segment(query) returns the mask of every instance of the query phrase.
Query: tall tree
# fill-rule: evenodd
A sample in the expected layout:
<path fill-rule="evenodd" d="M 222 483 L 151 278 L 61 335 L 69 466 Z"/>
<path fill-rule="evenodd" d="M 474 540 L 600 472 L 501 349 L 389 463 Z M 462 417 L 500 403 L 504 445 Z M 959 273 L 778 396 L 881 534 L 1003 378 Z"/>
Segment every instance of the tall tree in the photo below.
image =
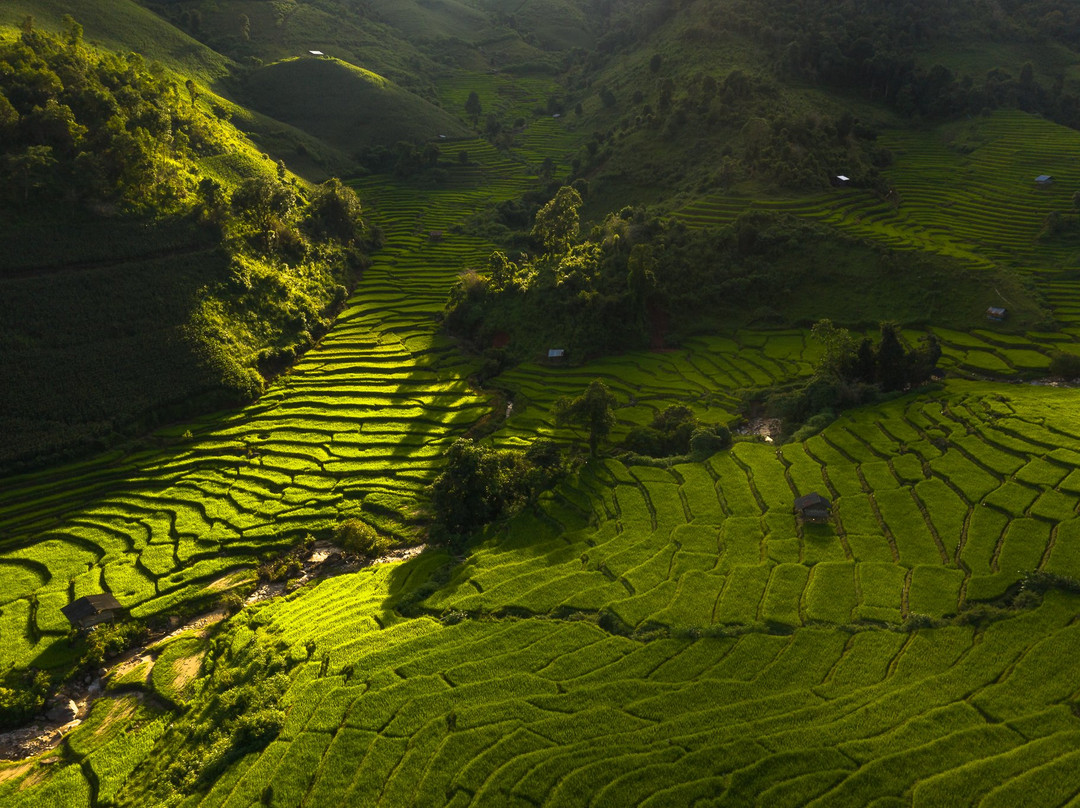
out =
<path fill-rule="evenodd" d="M 471 91 L 465 103 L 465 111 L 472 119 L 475 126 L 482 111 L 482 105 L 477 91 Z"/>
<path fill-rule="evenodd" d="M 552 199 L 537 212 L 532 234 L 542 245 L 545 251 L 550 254 L 561 254 L 567 250 L 580 231 L 579 212 L 582 205 L 582 200 L 578 192 L 570 186 L 563 186 Z"/>
<path fill-rule="evenodd" d="M 908 377 L 908 357 L 899 339 L 896 324 L 884 321 L 881 325 L 881 342 L 878 349 L 878 379 L 883 391 L 888 392 L 902 389 L 906 384 Z"/>
<path fill-rule="evenodd" d="M 572 424 L 587 428 L 590 453 L 590 457 L 596 457 L 599 444 L 610 432 L 616 421 L 613 410 L 618 400 L 602 380 L 596 379 L 589 386 L 583 394 L 573 399 L 563 397 L 556 401 L 554 408 L 556 423 L 561 425 Z"/>

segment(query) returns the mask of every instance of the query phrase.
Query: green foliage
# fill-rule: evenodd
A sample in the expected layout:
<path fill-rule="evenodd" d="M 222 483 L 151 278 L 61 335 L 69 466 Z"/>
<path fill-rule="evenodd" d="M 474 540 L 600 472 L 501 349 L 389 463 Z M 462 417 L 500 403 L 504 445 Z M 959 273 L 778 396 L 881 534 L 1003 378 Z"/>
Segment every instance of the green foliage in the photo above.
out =
<path fill-rule="evenodd" d="M 320 237 L 334 239 L 345 245 L 358 245 L 364 242 L 368 234 L 365 228 L 360 200 L 352 189 L 343 185 L 337 178 L 332 178 L 316 188 L 311 196 L 309 219 L 310 225 Z"/>
<path fill-rule="evenodd" d="M 380 534 L 374 527 L 359 519 L 349 519 L 338 525 L 334 532 L 334 542 L 347 551 L 370 558 L 376 558 L 386 553 L 391 547 L 390 539 Z"/>
<path fill-rule="evenodd" d="M 111 659 L 128 649 L 144 641 L 150 635 L 147 626 L 137 621 L 129 620 L 98 625 L 89 631 L 85 639 L 85 646 L 80 665 L 87 669 L 95 669 L 100 667 L 104 661 Z"/>
<path fill-rule="evenodd" d="M 452 538 L 465 536 L 486 524 L 513 512 L 525 504 L 534 502 L 539 494 L 553 485 L 564 472 L 563 461 L 556 447 L 548 441 L 538 441 L 525 452 L 494 449 L 464 438 L 455 441 L 447 451 L 446 466 L 430 487 L 431 505 L 436 524 L 435 534 Z"/>
<path fill-rule="evenodd" d="M 784 421 L 786 434 L 793 440 L 804 440 L 818 432 L 834 419 L 839 411 L 879 400 L 883 394 L 891 394 L 926 383 L 935 372 L 943 351 L 937 339 L 932 333 L 919 348 L 907 349 L 901 344 L 895 323 L 881 323 L 881 339 L 876 349 L 867 337 L 857 343 L 847 329 L 837 327 L 828 319 L 814 324 L 811 334 L 825 346 L 815 374 L 808 382 L 789 385 L 752 396 L 756 400 L 764 400 L 768 413 Z"/>
<path fill-rule="evenodd" d="M 70 24 L 66 42 L 36 30 L 0 45 L 0 150 L 0 174 L 9 171 L 0 202 L 9 212 L 7 228 L 0 228 L 0 247 L 17 256 L 0 275 L 4 301 L 0 342 L 11 401 L 4 401 L 0 466 L 38 464 L 115 439 L 129 429 L 145 430 L 163 419 L 203 408 L 257 398 L 264 390 L 264 375 L 278 373 L 325 331 L 361 268 L 371 240 L 354 193 L 335 180 L 315 188 L 310 201 L 280 165 L 276 177 L 234 130 L 181 96 L 167 71 L 133 54 L 122 59 L 81 44 Z M 87 368 L 87 384 L 57 383 L 73 367 Z M 218 174 L 217 158 L 228 154 L 234 170 Z M 35 325 L 48 320 L 62 325 L 43 331 Z"/>
<path fill-rule="evenodd" d="M 475 126 L 482 111 L 482 105 L 477 91 L 471 91 L 465 103 L 464 107 L 466 114 L 471 117 Z"/>
<path fill-rule="evenodd" d="M 1080 378 L 1080 356 L 1072 353 L 1061 352 L 1057 352 L 1051 355 L 1049 369 L 1050 375 L 1061 378 L 1068 379 L 1073 379 Z"/>
<path fill-rule="evenodd" d="M 46 697 L 51 693 L 51 683 L 49 675 L 43 671 L 26 671 L 19 676 L 13 677 L 9 675 L 7 684 L 12 686 L 0 686 L 0 727 L 8 729 L 22 726 L 42 710 Z"/>
<path fill-rule="evenodd" d="M 153 766 L 161 778 L 152 786 L 159 799 L 176 792 L 188 793 L 206 788 L 234 761 L 245 754 L 262 750 L 276 738 L 284 726 L 285 714 L 279 703 L 289 684 L 288 662 L 272 644 L 260 638 L 249 638 L 233 647 L 220 641 L 212 648 L 204 667 L 208 674 L 201 708 L 188 713 L 180 724 L 171 728 L 164 741 L 183 737 L 186 741 L 183 750 L 171 760 L 157 760 Z"/>
<path fill-rule="evenodd" d="M 561 187 L 553 198 L 537 212 L 531 235 L 539 242 L 546 253 L 553 254 L 566 253 L 579 234 L 582 199 L 576 190 L 568 186 Z"/>
<path fill-rule="evenodd" d="M 193 160 L 225 148 L 219 132 L 191 108 L 180 105 L 175 85 L 133 53 L 124 59 L 82 47 L 80 29 L 72 28 L 64 42 L 38 30 L 23 34 L 18 42 L 0 45 L 0 126 L 6 130 L 0 174 L 8 194 L 6 201 L 55 200 L 73 195 L 86 202 L 116 205 L 127 211 L 163 213 L 185 209 L 194 191 L 185 167 Z"/>
<path fill-rule="evenodd" d="M 556 423 L 561 425 L 570 424 L 580 426 L 587 430 L 590 456 L 596 458 L 599 445 L 607 436 L 616 422 L 614 410 L 618 403 L 617 399 L 604 382 L 599 379 L 594 379 L 582 394 L 574 398 L 564 397 L 557 400 L 553 408 Z"/>
<path fill-rule="evenodd" d="M 696 457 L 704 457 L 729 447 L 731 443 L 731 433 L 725 424 L 707 424 L 700 421 L 689 408 L 683 405 L 670 405 L 655 416 L 651 425 L 632 429 L 623 443 L 629 450 L 637 454 L 653 457 L 666 457 L 692 455 Z"/>
<path fill-rule="evenodd" d="M 872 315 L 908 324 L 951 323 L 967 328 L 985 322 L 984 307 L 940 308 L 942 298 L 992 302 L 1005 286 L 1029 323 L 1038 307 L 1035 296 L 1007 274 L 975 271 L 947 258 L 908 252 L 890 252 L 793 216 L 750 210 L 722 228 L 692 228 L 678 219 L 665 219 L 644 209 L 628 207 L 605 217 L 581 243 L 535 256 L 500 249 L 489 257 L 485 274 L 466 274 L 447 302 L 445 325 L 452 334 L 468 339 L 477 350 L 488 347 L 497 333 L 510 334 L 508 352 L 513 360 L 530 358 L 552 347 L 566 348 L 575 359 L 649 346 L 663 347 L 693 334 L 746 325 L 807 324 L 827 314 L 840 322 L 863 326 Z M 498 220 L 519 228 L 530 207 L 524 202 L 494 211 Z M 546 207 L 549 214 L 557 208 L 551 200 Z"/>

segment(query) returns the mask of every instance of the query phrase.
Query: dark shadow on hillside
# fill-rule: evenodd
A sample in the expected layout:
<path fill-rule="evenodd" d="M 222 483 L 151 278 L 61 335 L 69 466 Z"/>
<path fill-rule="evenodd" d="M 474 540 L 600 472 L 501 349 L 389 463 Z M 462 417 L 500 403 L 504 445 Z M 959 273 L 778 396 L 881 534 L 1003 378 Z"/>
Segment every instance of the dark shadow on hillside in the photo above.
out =
<path fill-rule="evenodd" d="M 76 215 L 64 225 L 52 215 L 23 226 L 0 228 L 0 253 L 20 257 L 0 272 L 0 374 L 6 382 L 0 388 L 0 468 L 41 467 L 78 451 L 98 451 L 149 416 L 164 419 L 173 411 L 191 408 L 191 401 L 208 389 L 207 378 L 182 335 L 200 289 L 224 276 L 227 260 L 213 248 L 213 237 L 188 222 L 106 222 L 87 215 Z M 49 238 L 50 231 L 63 226 L 63 237 Z M 28 240 L 34 245 L 25 250 L 13 247 Z"/>

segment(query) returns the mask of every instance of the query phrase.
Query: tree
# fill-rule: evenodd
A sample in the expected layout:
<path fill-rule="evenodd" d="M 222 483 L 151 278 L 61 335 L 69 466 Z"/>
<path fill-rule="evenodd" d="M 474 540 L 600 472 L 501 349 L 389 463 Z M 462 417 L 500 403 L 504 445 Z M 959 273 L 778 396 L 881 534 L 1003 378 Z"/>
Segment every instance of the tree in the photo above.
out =
<path fill-rule="evenodd" d="M 1080 356 L 1059 351 L 1052 353 L 1049 369 L 1051 376 L 1066 379 L 1073 379 L 1080 378 Z"/>
<path fill-rule="evenodd" d="M 582 205 L 582 199 L 576 190 L 569 186 L 563 186 L 552 199 L 537 212 L 531 235 L 541 243 L 545 251 L 550 254 L 560 254 L 565 252 L 580 233 L 579 211 Z"/>
<path fill-rule="evenodd" d="M 192 106 L 194 106 L 199 95 L 197 91 L 195 83 L 192 79 L 188 78 L 185 82 L 185 87 L 188 92 L 190 100 Z"/>
<path fill-rule="evenodd" d="M 475 126 L 482 111 L 482 106 L 477 92 L 471 91 L 465 103 L 465 111 L 472 119 Z"/>
<path fill-rule="evenodd" d="M 8 155 L 5 159 L 8 169 L 13 174 L 19 176 L 23 186 L 23 195 L 24 201 L 28 199 L 31 189 L 40 185 L 49 168 L 57 162 L 53 155 L 52 147 L 45 145 L 33 145 L 28 147 L 22 152 Z"/>
<path fill-rule="evenodd" d="M 863 338 L 860 343 L 855 358 L 851 373 L 855 380 L 869 384 L 874 384 L 877 374 L 877 358 L 871 340 L 867 338 Z"/>
<path fill-rule="evenodd" d="M 66 43 L 71 47 L 76 48 L 82 43 L 84 31 L 83 26 L 76 21 L 71 15 L 65 14 L 62 19 L 62 23 L 64 27 L 65 39 Z"/>
<path fill-rule="evenodd" d="M 296 195 L 293 187 L 261 174 L 245 180 L 234 192 L 231 198 L 232 207 L 237 214 L 248 219 L 256 227 L 255 239 L 260 241 L 265 249 L 273 249 L 277 244 L 279 235 L 282 231 L 281 227 L 288 219 L 296 205 Z"/>
<path fill-rule="evenodd" d="M 520 453 L 502 452 L 477 444 L 472 439 L 460 438 L 451 445 L 447 453 L 447 465 L 430 488 L 432 505 L 438 524 L 452 535 L 464 535 L 499 517 L 510 503 L 517 499 L 512 468 L 520 457 Z"/>
<path fill-rule="evenodd" d="M 817 369 L 818 373 L 843 378 L 852 358 L 854 350 L 854 341 L 848 330 L 834 325 L 829 319 L 824 319 L 817 322 L 812 326 L 811 333 L 812 337 L 823 343 L 825 351 L 819 362 Z"/>
<path fill-rule="evenodd" d="M 355 192 L 336 178 L 331 178 L 316 188 L 312 196 L 310 207 L 311 220 L 318 229 L 346 244 L 357 244 L 365 234 L 361 203 Z"/>
<path fill-rule="evenodd" d="M 342 521 L 334 530 L 334 541 L 340 546 L 347 551 L 370 558 L 376 558 L 384 554 L 390 549 L 391 543 L 389 539 L 379 534 L 378 531 L 362 520 L 355 518 Z"/>
<path fill-rule="evenodd" d="M 650 72 L 654 74 L 658 73 L 662 65 L 662 55 L 659 53 L 655 53 L 651 58 L 649 64 Z"/>
<path fill-rule="evenodd" d="M 554 177 L 556 170 L 556 164 L 553 158 L 549 156 L 545 157 L 538 170 L 538 178 L 545 183 L 550 182 Z"/>
<path fill-rule="evenodd" d="M 519 267 L 502 252 L 494 251 L 489 258 L 488 267 L 490 289 L 494 292 L 501 292 L 509 288 L 517 278 Z"/>
<path fill-rule="evenodd" d="M 647 310 L 648 299 L 657 286 L 654 270 L 656 265 L 652 244 L 640 243 L 632 247 L 627 263 L 628 270 L 627 277 L 627 289 L 628 303 L 638 321 L 638 327 L 643 326 Z"/>
<path fill-rule="evenodd" d="M 602 380 L 596 379 L 589 386 L 583 394 L 571 400 L 567 397 L 560 398 L 554 405 L 554 413 L 557 425 L 573 424 L 586 428 L 589 434 L 588 438 L 591 457 L 596 457 L 599 444 L 610 432 L 616 421 L 613 411 L 618 400 Z"/>
<path fill-rule="evenodd" d="M 888 392 L 903 389 L 908 379 L 908 356 L 899 339 L 896 324 L 884 321 L 880 326 L 882 339 L 878 349 L 878 380 L 883 391 Z"/>
<path fill-rule="evenodd" d="M 0 92 L 0 143 L 2 143 L 10 136 L 14 135 L 19 121 L 19 113 L 11 103 L 1 89 Z"/>

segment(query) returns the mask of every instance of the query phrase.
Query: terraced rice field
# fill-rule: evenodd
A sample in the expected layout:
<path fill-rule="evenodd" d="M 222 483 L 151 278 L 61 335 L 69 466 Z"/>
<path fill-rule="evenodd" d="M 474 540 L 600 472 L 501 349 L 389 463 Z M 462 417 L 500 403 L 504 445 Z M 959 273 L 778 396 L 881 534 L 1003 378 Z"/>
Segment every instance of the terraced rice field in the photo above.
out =
<path fill-rule="evenodd" d="M 333 332 L 255 405 L 238 413 L 214 416 L 191 426 L 192 438 L 182 438 L 188 424 L 162 435 L 174 443 L 168 451 L 102 459 L 6 482 L 0 498 L 0 666 L 54 665 L 64 659 L 68 626 L 58 609 L 74 598 L 107 590 L 139 618 L 172 610 L 191 598 L 224 592 L 244 578 L 263 555 L 359 512 L 391 533 L 409 536 L 418 494 L 441 458 L 442 447 L 489 410 L 486 400 L 471 391 L 465 380 L 472 367 L 436 334 L 435 316 L 462 267 L 482 260 L 492 247 L 472 237 L 448 234 L 451 225 L 487 202 L 520 195 L 529 180 L 519 165 L 479 140 L 465 144 L 476 166 L 461 169 L 444 190 L 416 191 L 370 181 L 357 188 L 386 232 L 388 247 L 379 254 Z M 430 231 L 448 233 L 436 241 Z"/>
<path fill-rule="evenodd" d="M 766 200 L 725 195 L 697 200 L 676 213 L 691 225 L 704 226 L 728 223 L 750 208 L 787 213 L 827 223 L 858 236 L 876 240 L 896 250 L 924 250 L 956 257 L 979 267 L 1006 266 L 1030 274 L 1044 294 L 1062 331 L 1026 335 L 1022 344 L 1007 344 L 1007 338 L 988 331 L 964 345 L 943 334 L 946 366 L 968 374 L 1002 376 L 1037 373 L 1046 369 L 1050 351 L 1072 349 L 1080 334 L 1079 281 L 1061 270 L 1074 262 L 1075 245 L 1039 238 L 1048 213 L 1073 213 L 1072 193 L 1080 184 L 1080 169 L 1073 158 L 1080 146 L 1080 133 L 1024 113 L 1001 111 L 980 119 L 959 122 L 930 131 L 888 131 L 879 141 L 893 153 L 895 163 L 883 173 L 894 191 L 886 198 L 864 189 L 836 188 L 815 195 Z M 1035 187 L 1034 176 L 1051 173 L 1056 182 L 1048 188 Z"/>
<path fill-rule="evenodd" d="M 803 331 L 744 332 L 727 337 L 698 337 L 687 340 L 680 348 L 662 352 L 634 352 L 592 362 L 578 368 L 560 368 L 531 364 L 522 365 L 500 376 L 499 385 L 513 392 L 514 409 L 503 430 L 496 435 L 496 441 L 507 446 L 521 445 L 541 433 L 565 441 L 576 437 L 571 430 L 556 428 L 551 418 L 551 408 L 558 397 L 579 395 L 594 378 L 601 378 L 619 398 L 618 423 L 612 439 L 619 440 L 629 428 L 651 422 L 653 417 L 671 403 L 688 405 L 704 421 L 726 423 L 733 419 L 739 406 L 739 391 L 769 386 L 809 375 L 821 356 L 821 346 Z"/>
<path fill-rule="evenodd" d="M 400 565 L 329 580 L 298 597 L 264 606 L 229 635 L 234 650 L 260 640 L 294 648 L 314 641 L 319 659 L 294 665 L 285 699 L 289 717 L 282 733 L 262 752 L 245 756 L 182 805 L 231 808 L 256 804 L 471 805 L 691 805 L 702 799 L 716 805 L 1037 805 L 1064 804 L 1080 786 L 1076 760 L 1080 721 L 1070 708 L 1080 657 L 1075 617 L 1078 596 L 1051 592 L 1039 608 L 980 628 L 957 626 L 907 632 L 800 627 L 789 633 L 748 632 L 735 636 L 628 638 L 587 620 L 560 618 L 441 621 L 428 617 L 402 619 L 391 610 L 447 558 L 433 554 Z M 81 769 L 73 764 L 55 774 L 73 796 L 90 791 Z M 12 806 L 36 805 L 46 786 L 13 796 Z"/>
<path fill-rule="evenodd" d="M 1072 539 L 1080 534 L 1075 480 L 1080 447 L 1074 392 L 954 382 L 941 394 L 910 398 L 846 414 L 819 435 L 801 444 L 740 443 L 704 464 L 684 464 L 665 469 L 609 462 L 592 466 L 550 498 L 542 514 L 522 517 L 478 546 L 428 604 L 471 614 L 509 613 L 564 614 L 579 611 L 601 613 L 627 632 L 657 625 L 685 631 L 728 630 L 734 625 L 778 628 L 869 621 L 897 625 L 917 614 L 938 619 L 955 615 L 973 602 L 997 599 L 1026 576 L 1037 571 L 1080 580 L 1080 554 Z M 836 514 L 829 525 L 801 524 L 792 510 L 795 497 L 819 491 L 833 502 Z"/>
<path fill-rule="evenodd" d="M 680 211 L 680 217 L 699 225 L 731 221 L 749 207 L 790 213 L 834 224 L 857 234 L 879 239 L 897 249 L 922 249 L 949 254 L 983 264 L 1005 264 L 1036 271 L 1063 263 L 1069 252 L 1037 241 L 1047 213 L 1072 210 L 1071 192 L 1080 184 L 1080 171 L 1072 158 L 1080 144 L 1080 133 L 1024 113 L 1000 111 L 976 121 L 958 122 L 932 131 L 894 130 L 881 134 L 880 143 L 894 153 L 893 167 L 883 173 L 895 192 L 886 199 L 864 189 L 838 188 L 816 195 L 770 200 L 723 197 L 701 200 Z M 1034 176 L 1045 173 L 1053 174 L 1056 182 L 1049 188 L 1035 187 Z"/>
<path fill-rule="evenodd" d="M 746 440 L 704 462 L 658 467 L 593 460 L 526 512 L 487 529 L 460 557 L 432 549 L 409 561 L 333 578 L 242 612 L 213 643 L 183 637 L 115 684 L 169 700 L 178 713 L 166 716 L 117 690 L 101 701 L 55 763 L 0 769 L 0 803 L 16 807 L 146 804 L 162 762 L 182 758 L 170 721 L 196 722 L 230 686 L 222 666 L 194 664 L 207 645 L 218 658 L 261 644 L 287 659 L 284 730 L 264 750 L 243 754 L 181 803 L 185 807 L 275 805 L 815 805 L 826 806 L 1067 805 L 1080 793 L 1080 721 L 1075 710 L 1080 641 L 1075 623 L 1080 596 L 1056 589 L 1009 611 L 972 608 L 1012 593 L 1035 572 L 1080 581 L 1080 422 L 1074 391 L 952 380 L 937 392 L 849 412 L 817 437 L 781 447 Z M 565 147 L 553 118 L 523 137 L 524 159 L 503 155 L 479 140 L 460 144 L 474 164 L 455 168 L 439 187 L 420 190 L 371 179 L 357 185 L 388 239 L 335 330 L 254 407 L 166 431 L 170 449 L 107 457 L 6 482 L 0 494 L 0 666 L 56 665 L 69 653 L 60 607 L 79 595 L 109 590 L 137 616 L 160 615 L 237 585 L 265 553 L 357 513 L 406 539 L 416 530 L 414 511 L 447 443 L 491 409 L 464 381 L 471 367 L 437 333 L 434 317 L 460 269 L 481 261 L 491 246 L 454 232 L 454 225 L 489 201 L 515 197 L 529 186 L 527 167 Z M 550 403 L 604 377 L 619 398 L 617 437 L 672 402 L 686 403 L 702 420 L 729 421 L 739 391 L 809 374 L 821 352 L 806 334 L 792 330 L 693 339 L 674 352 L 627 354 L 574 369 L 524 365 L 499 379 L 514 395 L 514 410 L 491 441 L 518 447 L 540 435 L 574 438 L 550 423 Z M 914 236 L 920 184 L 913 179 L 897 211 L 801 210 L 849 226 L 985 261 L 1027 260 L 1022 238 L 989 250 L 989 232 L 954 223 Z M 1070 348 L 1071 329 L 1022 337 L 940 331 L 950 369 L 965 372 L 1039 373 L 1049 346 Z M 803 525 L 791 511 L 794 498 L 815 490 L 834 502 L 834 518 L 826 525 Z M 992 172 L 1014 117 L 994 116 L 1001 135 L 966 157 L 979 177 Z M 1066 277 L 1045 284 L 1065 316 L 1077 291 Z M 1005 232 L 1024 233 L 1034 215 L 1018 202 Z M 935 153 L 920 154 L 931 178 Z"/>

